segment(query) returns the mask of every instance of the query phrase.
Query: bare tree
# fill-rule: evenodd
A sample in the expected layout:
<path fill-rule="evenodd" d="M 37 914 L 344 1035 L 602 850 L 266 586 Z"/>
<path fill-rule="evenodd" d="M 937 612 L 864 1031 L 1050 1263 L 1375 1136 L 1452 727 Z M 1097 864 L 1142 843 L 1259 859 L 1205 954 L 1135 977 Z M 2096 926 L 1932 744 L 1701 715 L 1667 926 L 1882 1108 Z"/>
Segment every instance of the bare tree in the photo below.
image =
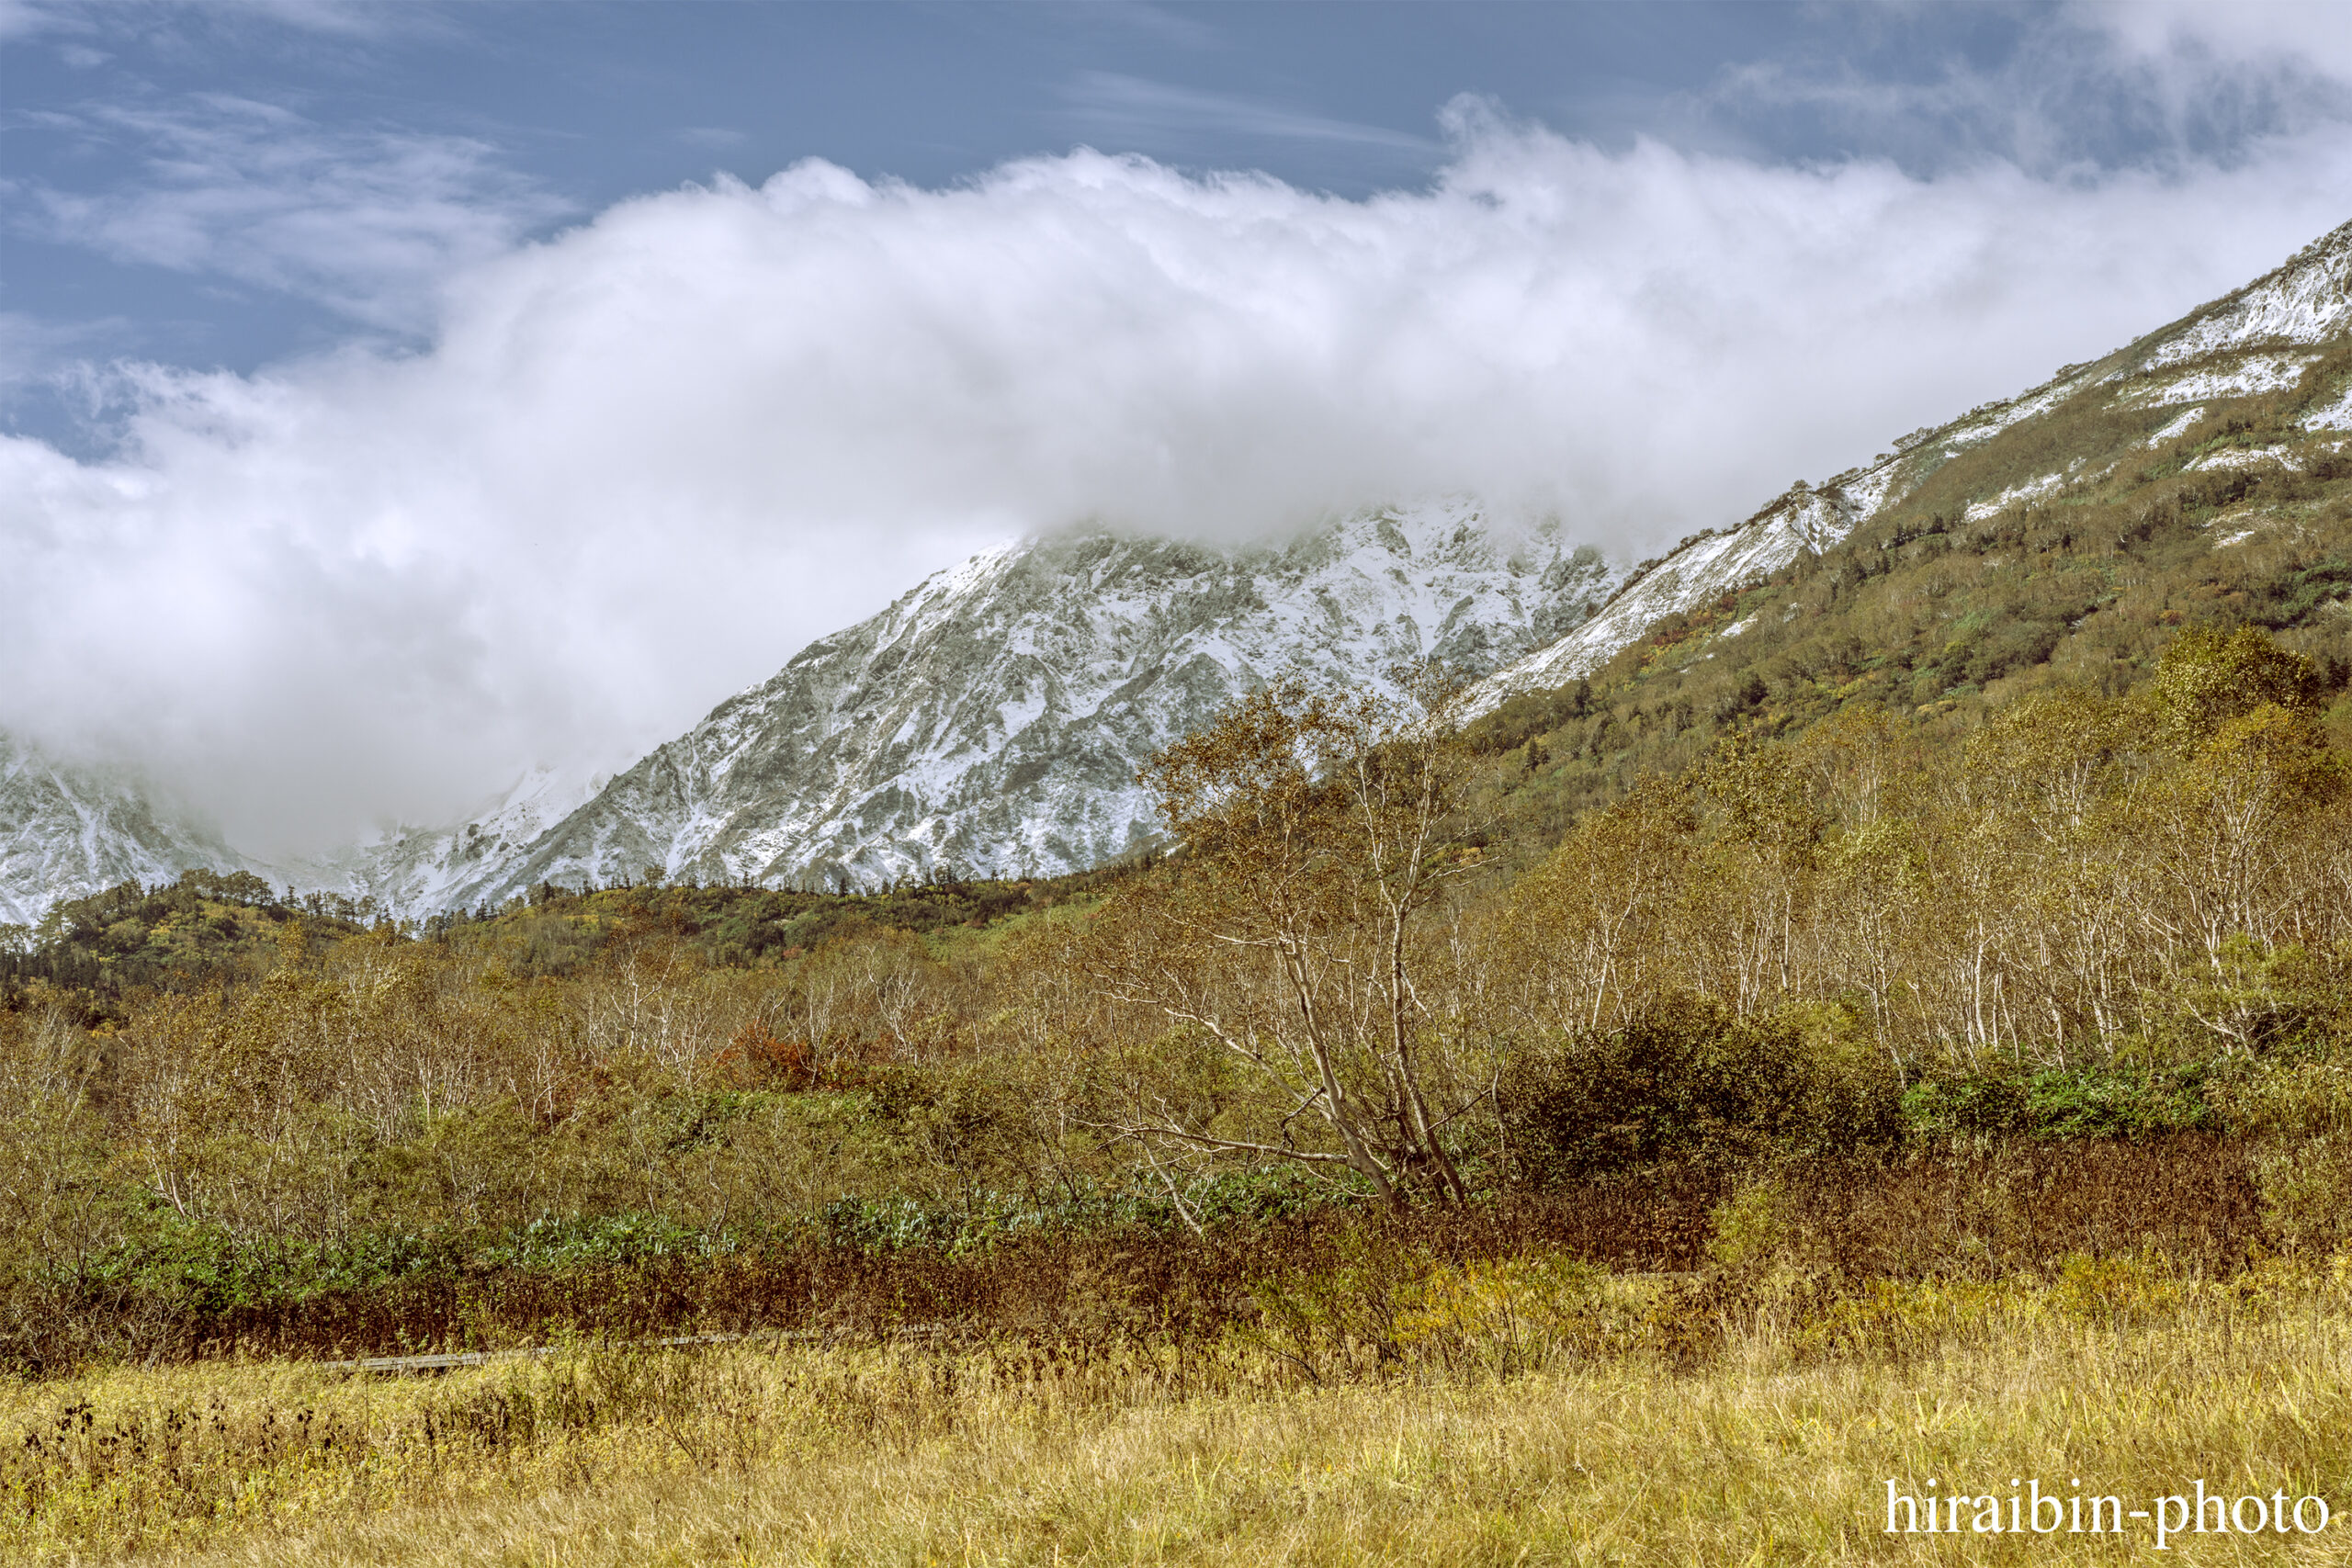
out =
<path fill-rule="evenodd" d="M 1415 674 L 1403 701 L 1315 689 L 1295 679 L 1273 683 L 1240 701 L 1206 729 L 1168 749 L 1138 776 L 1158 793 L 1164 819 L 1183 848 L 1152 877 L 1114 902 L 1088 947 L 1088 963 L 1114 997 L 1212 1043 L 1255 1092 L 1241 1105 L 1130 1087 L 1127 1113 L 1113 1130 L 1152 1144 L 1207 1153 L 1251 1153 L 1355 1170 L 1386 1201 L 1402 1204 L 1418 1189 L 1459 1201 L 1467 1191 L 1445 1147 L 1442 1130 L 1479 1099 L 1480 1087 L 1453 1085 L 1432 1039 L 1430 1013 L 1416 986 L 1419 923 L 1446 881 L 1479 863 L 1459 830 L 1465 754 L 1443 715 L 1447 692 L 1435 673 Z"/>

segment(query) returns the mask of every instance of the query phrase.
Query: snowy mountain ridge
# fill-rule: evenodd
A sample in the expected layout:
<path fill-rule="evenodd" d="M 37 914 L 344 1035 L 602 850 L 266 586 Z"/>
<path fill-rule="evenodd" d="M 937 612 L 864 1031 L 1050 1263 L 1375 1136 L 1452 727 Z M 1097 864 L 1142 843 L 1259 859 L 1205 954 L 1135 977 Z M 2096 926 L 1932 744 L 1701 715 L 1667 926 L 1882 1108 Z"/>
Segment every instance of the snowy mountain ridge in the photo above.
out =
<path fill-rule="evenodd" d="M 31 925 L 56 901 L 127 882 L 168 883 L 188 869 L 251 870 L 250 863 L 216 835 L 155 808 L 136 776 L 117 770 L 73 765 L 0 732 L 0 923 Z"/>
<path fill-rule="evenodd" d="M 356 899 L 372 898 L 389 909 L 412 916 L 464 907 L 464 893 L 481 881 L 486 869 L 509 863 L 607 784 L 610 775 L 581 776 L 534 767 L 480 813 L 455 826 L 435 829 L 401 828 L 334 852 L 265 868 L 275 883 L 338 892 Z"/>
<path fill-rule="evenodd" d="M 1566 637 L 1491 676 L 1463 695 L 1461 717 L 1476 718 L 1521 693 L 1552 689 L 1593 673 L 1665 615 L 1690 609 L 1781 569 L 1804 551 L 1825 549 L 1909 497 L 1947 464 L 2004 434 L 2083 399 L 2110 409 L 2158 409 L 2278 391 L 2294 386 L 2352 333 L 2352 222 L 2309 245 L 2278 270 L 2098 361 L 2064 367 L 2052 379 L 2010 400 L 1980 405 L 1944 425 L 1913 432 L 1867 467 L 1849 469 L 1815 488 L 1801 481 L 1737 528 L 1688 539 L 1665 559 L 1645 565 L 1616 599 Z M 2093 482 L 2108 470 L 2086 471 L 2078 462 L 1970 502 L 1962 515 L 1979 519 L 2017 502 L 2051 500 L 2073 484 Z M 2313 433 L 2352 429 L 2352 379 L 2337 398 L 2303 421 Z M 2203 410 L 2193 407 L 2145 444 L 2158 446 L 2192 427 Z M 2235 460 L 2293 463 L 2292 454 L 2270 453 Z"/>
<path fill-rule="evenodd" d="M 684 736 L 657 750 L 515 856 L 485 860 L 479 874 L 443 882 L 455 904 L 493 903 L 543 882 L 571 886 L 645 875 L 736 883 L 865 885 L 944 869 L 966 874 L 1044 874 L 1101 863 L 1147 843 L 1153 814 L 1134 773 L 1149 756 L 1255 685 L 1292 670 L 1354 684 L 1385 682 L 1390 669 L 1428 655 L 1482 674 L 1559 637 L 1611 592 L 1623 573 L 1591 547 L 1566 544 L 1556 525 L 1497 529 L 1474 503 L 1455 501 L 1341 518 L 1283 547 L 1229 549 L 1094 531 L 1055 535 L 991 551 L 928 579 L 876 617 L 809 645 L 772 679 L 727 701 Z"/>
<path fill-rule="evenodd" d="M 478 818 L 445 829 L 400 831 L 303 864 L 257 864 L 209 833 L 149 806 L 130 775 L 70 767 L 0 734 L 0 921 L 28 922 L 51 903 L 128 880 L 167 881 L 184 869 L 255 870 L 274 880 L 372 898 L 407 916 L 498 902 L 535 886 L 660 876 L 737 883 L 863 883 L 949 868 L 967 874 L 1037 874 L 1101 863 L 1147 840 L 1152 813 L 1133 775 L 1142 761 L 1258 682 L 1294 669 L 1351 684 L 1377 683 L 1398 662 L 1433 654 L 1482 679 L 1462 699 L 1464 718 L 1593 672 L 1665 615 L 1694 608 L 1838 542 L 1935 484 L 1933 506 L 1973 520 L 2013 505 L 2047 504 L 2132 458 L 2067 449 L 2049 421 L 2125 413 L 2141 422 L 2128 446 L 2143 454 L 2188 437 L 2236 398 L 2292 395 L 2301 440 L 2281 446 L 2207 451 L 2188 467 L 2295 466 L 2352 426 L 2352 223 L 2256 281 L 2095 362 L 2066 367 L 2043 384 L 1903 437 L 1867 465 L 1788 491 L 1738 525 L 1692 536 L 1661 558 L 1629 570 L 1549 525 L 1515 528 L 1462 499 L 1356 513 L 1279 547 L 1234 549 L 1081 530 L 1001 547 L 927 579 L 876 617 L 808 645 L 781 670 L 608 782 L 533 773 Z"/>

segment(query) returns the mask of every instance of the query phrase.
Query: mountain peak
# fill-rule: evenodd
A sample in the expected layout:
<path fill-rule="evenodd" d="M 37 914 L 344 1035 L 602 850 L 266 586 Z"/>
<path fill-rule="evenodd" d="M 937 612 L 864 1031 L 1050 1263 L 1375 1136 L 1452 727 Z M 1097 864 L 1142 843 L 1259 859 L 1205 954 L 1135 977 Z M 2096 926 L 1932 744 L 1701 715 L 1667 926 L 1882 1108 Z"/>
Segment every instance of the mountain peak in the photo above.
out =
<path fill-rule="evenodd" d="M 1045 874 L 1097 863 L 1143 847 L 1155 834 L 1150 803 L 1134 775 L 1151 755 L 1257 684 L 1294 669 L 1355 685 L 1385 685 L 1394 667 L 1432 657 L 1480 676 L 1569 630 L 1621 577 L 1593 547 L 1571 547 L 1552 520 L 1497 523 L 1475 502 L 1459 498 L 1340 515 L 1289 539 L 1232 547 L 1082 526 L 1042 535 L 977 556 L 921 582 L 876 617 L 811 644 L 770 679 L 736 694 L 526 844 L 505 835 L 449 834 L 446 857 L 489 840 L 496 851 L 447 874 L 385 889 L 395 908 L 492 903 L 545 880 L 569 886 L 644 875 L 735 883 L 867 885 L 949 868 L 961 874 Z"/>
<path fill-rule="evenodd" d="M 1737 525 L 1701 531 L 1630 570 L 1567 541 L 1556 519 L 1501 517 L 1464 496 L 1334 516 L 1290 539 L 1237 547 L 1079 526 L 1003 545 L 929 577 L 869 620 L 817 640 L 681 736 L 607 782 L 532 773 L 473 820 L 445 830 L 400 832 L 305 866 L 253 866 L 219 840 L 150 809 L 132 782 L 66 768 L 0 736 L 0 919 L 31 919 L 51 902 L 125 880 L 165 880 L 186 868 L 249 869 L 377 898 L 409 915 L 498 901 L 536 885 L 662 876 L 736 883 L 871 883 L 947 868 L 967 874 L 1031 874 L 1079 868 L 1125 854 L 1152 837 L 1150 804 L 1134 777 L 1143 761 L 1257 683 L 1294 671 L 1376 690 L 1398 664 L 1433 656 L 1480 680 L 1462 699 L 1464 717 L 1593 672 L 1663 617 L 1724 599 L 1899 508 L 1935 523 L 1976 521 L 2013 507 L 2061 505 L 2070 492 L 2165 459 L 2191 468 L 2304 467 L 2352 432 L 2352 381 L 2339 350 L 2352 333 L 2352 223 L 2344 224 L 2256 281 L 2096 361 L 2063 367 L 2048 382 L 1903 436 L 1872 460 L 1817 482 L 1800 479 Z M 2231 446 L 2215 414 L 2254 406 L 2292 438 Z"/>

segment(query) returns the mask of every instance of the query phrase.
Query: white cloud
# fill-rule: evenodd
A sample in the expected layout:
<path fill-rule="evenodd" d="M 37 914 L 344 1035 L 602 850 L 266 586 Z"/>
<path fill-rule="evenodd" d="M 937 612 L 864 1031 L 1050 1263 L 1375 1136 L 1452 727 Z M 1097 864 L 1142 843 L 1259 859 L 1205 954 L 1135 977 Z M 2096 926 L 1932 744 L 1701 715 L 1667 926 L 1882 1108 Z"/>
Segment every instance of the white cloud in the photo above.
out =
<path fill-rule="evenodd" d="M 2241 64 L 2296 68 L 2342 80 L 2352 79 L 2352 24 L 2339 0 L 2231 0 L 2226 4 L 2184 0 L 2097 0 L 2073 7 L 2079 19 L 2111 38 L 2130 56 L 2144 61 L 2173 59 L 2187 54 Z"/>
<path fill-rule="evenodd" d="M 278 848 L 337 837 L 376 813 L 427 820 L 460 811 L 531 763 L 622 762 L 942 563 L 1018 531 L 1084 519 L 1232 537 L 1270 535 L 1335 506 L 1458 490 L 1562 513 L 1573 531 L 1632 551 L 1743 515 L 1795 476 L 1822 477 L 1923 424 L 2112 347 L 2262 271 L 2346 215 L 2352 152 L 2332 138 L 2269 141 L 2229 168 L 2041 180 L 1998 163 L 1924 179 L 1876 162 L 1779 168 L 1642 143 L 1612 153 L 1460 107 L 1454 154 L 1431 189 L 1344 202 L 1250 175 L 1193 181 L 1150 163 L 1083 153 L 1020 163 L 942 192 L 866 183 L 826 164 L 624 202 L 579 229 L 457 268 L 427 353 L 351 352 L 248 378 L 119 370 L 137 412 L 118 460 L 81 464 L 29 441 L 0 442 L 0 723 L 62 745 L 136 754 L 191 784 L 238 839 Z"/>

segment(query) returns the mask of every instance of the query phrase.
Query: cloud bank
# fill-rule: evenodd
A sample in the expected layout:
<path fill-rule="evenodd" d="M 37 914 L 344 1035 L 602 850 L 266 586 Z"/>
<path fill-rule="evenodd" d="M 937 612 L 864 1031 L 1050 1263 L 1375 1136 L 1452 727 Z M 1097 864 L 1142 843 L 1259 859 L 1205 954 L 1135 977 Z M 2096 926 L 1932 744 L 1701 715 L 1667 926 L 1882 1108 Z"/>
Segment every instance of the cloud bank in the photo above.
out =
<path fill-rule="evenodd" d="M 1333 509 L 1440 492 L 1473 491 L 1629 554 L 1744 515 L 1787 483 L 1865 459 L 1896 434 L 2111 348 L 2265 270 L 2352 212 L 2352 150 L 2333 135 L 2274 138 L 2222 166 L 2036 175 L 2003 160 L 1922 177 L 1880 161 L 1785 167 L 1639 142 L 1610 152 L 1461 104 L 1448 114 L 1451 158 L 1429 188 L 1353 203 L 1252 175 L 1199 176 L 1086 152 L 1013 164 L 950 190 L 867 183 L 824 163 L 630 200 L 549 240 L 467 256 L 439 282 L 422 352 L 358 348 L 243 378 L 123 365 L 107 371 L 126 434 L 115 457 L 85 463 L 28 439 L 0 440 L 0 725 L 73 753 L 135 758 L 181 784 L 239 842 L 268 853 L 326 845 L 378 820 L 445 821 L 538 765 L 619 766 L 820 636 L 874 611 L 928 570 L 1017 533 L 1087 521 L 1225 539 L 1272 536 Z"/>

